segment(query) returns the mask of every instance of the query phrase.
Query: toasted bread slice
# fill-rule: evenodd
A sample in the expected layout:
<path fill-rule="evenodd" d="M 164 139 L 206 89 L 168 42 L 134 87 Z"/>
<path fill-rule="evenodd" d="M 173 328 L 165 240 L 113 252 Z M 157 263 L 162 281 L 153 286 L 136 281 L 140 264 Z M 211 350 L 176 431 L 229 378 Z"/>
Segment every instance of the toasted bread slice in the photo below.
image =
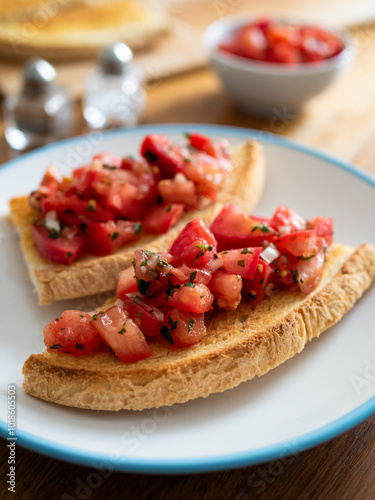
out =
<path fill-rule="evenodd" d="M 153 355 L 149 358 L 133 364 L 124 364 L 112 353 L 91 354 L 78 358 L 65 354 L 47 352 L 29 357 L 23 367 L 24 381 L 23 386 L 26 392 L 41 399 L 69 406 L 97 410 L 144 409 L 179 403 L 229 389 L 256 376 L 261 376 L 301 351 L 307 342 L 338 322 L 375 280 L 375 248 L 367 243 L 355 249 L 335 244 L 329 252 L 321 283 L 313 293 L 304 298 L 299 293 L 285 292 L 275 293 L 257 306 L 251 306 L 244 301 L 235 312 L 215 314 L 207 323 L 207 335 L 195 346 L 174 351 L 158 340 L 151 344 Z M 104 309 L 113 304 L 107 303 Z"/>
<path fill-rule="evenodd" d="M 52 60 L 62 60 L 91 57 L 97 54 L 99 50 L 107 45 L 120 41 L 127 43 L 133 50 L 144 49 L 154 44 L 162 35 L 168 31 L 168 21 L 167 16 L 160 6 L 156 9 L 148 3 L 131 0 L 64 0 L 56 1 L 46 0 L 42 1 L 18 0 L 19 5 L 10 6 L 8 1 L 0 10 L 0 16 L 3 12 L 0 33 L 0 54 L 9 58 L 23 58 L 35 56 L 42 57 Z"/>
<path fill-rule="evenodd" d="M 133 253 L 136 248 L 147 248 L 154 251 L 167 251 L 171 243 L 190 219 L 200 217 L 209 225 L 227 201 L 237 204 L 249 212 L 253 209 L 259 199 L 263 189 L 265 180 L 265 169 L 261 145 L 253 141 L 245 141 L 233 151 L 233 170 L 219 193 L 219 200 L 201 211 L 194 210 L 185 214 L 171 231 L 164 235 L 156 237 L 151 235 L 145 235 L 138 241 L 121 249 L 117 253 L 103 257 L 93 257 L 87 256 L 70 266 L 58 265 L 47 261 L 40 256 L 34 245 L 32 234 L 32 225 L 30 220 L 32 212 L 29 206 L 27 196 L 11 199 L 10 204 L 10 217 L 20 236 L 22 249 L 30 277 L 38 293 L 39 304 L 46 305 L 54 301 L 91 295 L 116 289 L 119 271 L 129 266 L 133 257 Z"/>

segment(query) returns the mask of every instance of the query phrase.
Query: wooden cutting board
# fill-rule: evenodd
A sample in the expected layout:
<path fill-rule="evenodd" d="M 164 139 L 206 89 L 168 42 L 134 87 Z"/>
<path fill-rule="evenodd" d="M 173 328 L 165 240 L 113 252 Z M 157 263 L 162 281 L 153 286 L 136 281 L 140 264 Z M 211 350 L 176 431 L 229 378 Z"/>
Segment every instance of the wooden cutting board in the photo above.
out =
<path fill-rule="evenodd" d="M 175 74 L 196 69 L 206 64 L 206 58 L 201 46 L 201 37 L 206 26 L 212 22 L 226 16 L 244 13 L 244 15 L 273 15 L 277 14 L 292 15 L 320 23 L 345 26 L 350 28 L 359 26 L 364 37 L 373 36 L 375 21 L 375 4 L 373 0 L 286 0 L 209 0 L 162 0 L 171 17 L 170 32 L 166 35 L 149 51 L 136 54 L 136 62 L 144 68 L 147 80 L 146 87 L 156 85 L 166 78 Z M 58 81 L 70 88 L 76 97 L 80 97 L 83 92 L 85 78 L 95 62 L 93 59 L 57 63 Z M 0 92 L 5 95 L 15 92 L 20 88 L 20 74 L 21 62 L 0 61 Z"/>

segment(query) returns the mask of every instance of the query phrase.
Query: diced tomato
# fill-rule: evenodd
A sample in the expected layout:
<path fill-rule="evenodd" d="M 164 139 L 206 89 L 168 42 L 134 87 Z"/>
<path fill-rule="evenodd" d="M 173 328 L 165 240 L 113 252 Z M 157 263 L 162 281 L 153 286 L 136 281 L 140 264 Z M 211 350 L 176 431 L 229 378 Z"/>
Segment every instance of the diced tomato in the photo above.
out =
<path fill-rule="evenodd" d="M 238 34 L 236 51 L 237 55 L 248 58 L 257 60 L 261 60 L 265 57 L 265 53 L 267 48 L 267 40 L 263 32 L 259 27 L 255 26 L 249 26 L 242 29 Z"/>
<path fill-rule="evenodd" d="M 175 204 L 169 204 L 157 205 L 149 210 L 146 215 L 143 221 L 143 226 L 145 231 L 151 234 L 165 234 L 176 224 L 183 214 L 184 206 L 183 204 L 173 203 Z"/>
<path fill-rule="evenodd" d="M 206 327 L 204 321 L 204 314 L 199 314 L 191 312 L 188 312 L 177 309 L 171 309 L 166 315 L 164 319 L 163 330 L 163 336 L 168 340 L 171 345 L 172 349 L 188 347 L 200 341 L 202 337 L 206 335 Z"/>
<path fill-rule="evenodd" d="M 201 219 L 195 219 L 188 223 L 177 237 L 170 249 L 170 253 L 173 257 L 173 265 L 178 267 L 180 264 L 184 263 L 188 266 L 195 267 L 203 267 L 214 258 L 214 254 L 217 248 L 217 243 L 214 236 Z"/>
<path fill-rule="evenodd" d="M 78 357 L 96 350 L 106 348 L 97 331 L 91 324 L 92 317 L 89 314 L 75 310 L 65 310 L 61 316 L 55 319 L 43 329 L 45 346 L 46 345 L 49 352 L 66 353 Z"/>
<path fill-rule="evenodd" d="M 163 203 L 167 204 L 178 203 L 182 203 L 190 207 L 196 208 L 199 202 L 199 198 L 197 192 L 194 182 L 187 179 L 181 174 L 176 174 L 181 176 L 182 180 L 180 181 L 177 176 L 173 179 L 166 179 L 159 181 L 158 187 L 161 198 L 162 196 Z"/>
<path fill-rule="evenodd" d="M 303 295 L 307 295 L 313 291 L 319 283 L 321 279 L 323 271 L 323 267 L 325 259 L 324 247 L 325 243 L 322 238 L 317 238 L 317 250 L 313 257 L 312 257 L 307 260 L 300 260 L 296 267 L 297 272 L 296 277 L 300 289 Z"/>
<path fill-rule="evenodd" d="M 328 245 L 331 245 L 333 238 L 333 219 L 327 217 L 321 216 L 316 216 L 314 219 L 308 222 L 308 226 L 315 230 L 318 236 L 323 237 L 326 241 Z"/>
<path fill-rule="evenodd" d="M 228 311 L 235 310 L 241 301 L 242 278 L 236 274 L 230 274 L 220 269 L 213 273 L 210 283 L 210 289 L 217 300 L 217 304 L 220 308 L 224 308 Z"/>
<path fill-rule="evenodd" d="M 175 144 L 175 143 L 164 136 L 155 134 L 146 136 L 142 143 L 140 152 L 143 157 L 151 164 L 157 165 L 161 171 L 164 177 L 173 177 L 176 173 L 180 171 L 183 163 L 183 155 L 180 147 Z"/>
<path fill-rule="evenodd" d="M 45 214 L 51 211 L 55 210 L 58 218 L 62 224 L 66 225 L 81 224 L 87 224 L 91 222 L 105 222 L 114 218 L 114 214 L 113 211 L 105 207 L 93 199 L 91 200 L 83 200 L 75 196 L 62 196 L 51 199 L 49 198 L 42 200 L 43 212 Z"/>
<path fill-rule="evenodd" d="M 220 49 L 238 56 L 250 59 L 276 63 L 291 64 L 320 61 L 335 56 L 343 50 L 344 44 L 337 36 L 320 28 L 309 26 L 291 25 L 283 22 L 279 23 L 271 20 L 259 20 L 240 28 L 231 36 L 219 45 Z"/>
<path fill-rule="evenodd" d="M 222 210 L 214 220 L 210 228 L 218 242 L 218 251 L 224 250 L 258 246 L 264 242 L 273 239 L 274 235 L 274 231 L 266 224 L 250 217 L 244 211 L 238 207 L 228 204 Z"/>
<path fill-rule="evenodd" d="M 179 309 L 199 313 L 204 313 L 211 309 L 214 297 L 207 286 L 197 283 L 187 283 L 179 288 L 174 290 L 169 299 L 170 306 Z"/>
<path fill-rule="evenodd" d="M 296 231 L 282 236 L 278 238 L 274 241 L 279 250 L 284 251 L 286 250 L 292 254 L 293 256 L 307 259 L 311 257 L 316 252 L 317 236 L 316 232 L 313 230 L 306 230 L 302 231 Z"/>
<path fill-rule="evenodd" d="M 137 282 L 134 273 L 134 269 L 132 265 L 126 269 L 122 271 L 120 271 L 119 276 L 117 287 L 117 296 L 122 300 L 124 300 L 128 293 L 135 292 L 137 291 Z"/>
<path fill-rule="evenodd" d="M 157 308 L 150 306 L 137 294 L 133 296 L 124 298 L 124 303 L 123 307 L 127 312 L 134 322 L 146 336 L 157 336 L 161 334 L 161 328 L 164 318 L 164 314 Z"/>
<path fill-rule="evenodd" d="M 198 133 L 188 133 L 187 136 L 191 147 L 204 152 L 211 156 L 216 157 L 216 151 L 215 146 L 211 140 L 211 139 L 206 136 L 203 135 Z"/>
<path fill-rule="evenodd" d="M 227 176 L 228 168 L 228 160 L 225 158 L 214 158 L 206 153 L 197 151 L 190 157 L 189 161 L 184 161 L 181 167 L 181 172 L 189 179 L 195 183 L 199 192 L 209 198 L 215 200 L 219 189 Z"/>
<path fill-rule="evenodd" d="M 116 222 L 112 220 L 104 223 L 89 223 L 87 226 L 87 251 L 94 255 L 108 255 L 112 253 L 122 246 L 140 239 L 142 226 L 141 223 L 136 223 L 128 221 L 119 220 Z"/>
<path fill-rule="evenodd" d="M 207 286 L 211 278 L 211 274 L 209 270 L 188 267 L 186 264 L 182 264 L 179 268 L 174 268 L 171 272 L 170 278 L 173 285 L 181 285 L 188 282 L 195 283 L 201 283 Z"/>
<path fill-rule="evenodd" d="M 270 265 L 266 262 L 261 259 L 259 259 L 254 277 L 250 280 L 243 280 L 243 291 L 246 295 L 245 296 L 251 299 L 251 304 L 259 304 L 265 295 L 265 290 L 270 281 L 273 271 Z"/>
<path fill-rule="evenodd" d="M 279 206 L 276 210 L 270 222 L 270 226 L 282 234 L 293 231 L 298 231 L 306 229 L 306 221 L 301 217 L 293 210 L 287 207 L 283 206 Z"/>
<path fill-rule="evenodd" d="M 32 227 L 32 234 L 35 245 L 39 253 L 44 259 L 49 260 L 58 264 L 71 265 L 78 259 L 84 255 L 86 246 L 86 237 L 81 233 L 83 232 L 77 230 L 76 234 L 70 240 L 63 236 L 55 233 L 52 233 L 44 227 L 34 224 Z"/>
<path fill-rule="evenodd" d="M 270 279 L 275 287 L 279 288 L 283 288 L 283 287 L 296 289 L 298 284 L 296 276 L 297 274 L 296 267 L 299 261 L 298 257 L 294 257 L 291 253 L 282 253 L 280 257 L 271 263 L 270 266 L 273 272 Z"/>
<path fill-rule="evenodd" d="M 120 168 L 122 164 L 122 161 L 120 157 L 108 151 L 105 151 L 94 156 L 92 160 L 96 160 L 109 167 L 113 167 Z"/>
<path fill-rule="evenodd" d="M 223 265 L 221 266 L 223 270 L 230 274 L 236 274 L 240 276 L 244 279 L 251 279 L 254 277 L 257 267 L 261 251 L 261 247 L 252 247 L 248 248 L 230 250 L 222 252 L 218 255 L 223 259 Z"/>
<path fill-rule="evenodd" d="M 113 306 L 105 312 L 93 317 L 92 323 L 105 343 L 110 346 L 115 355 L 124 363 L 132 363 L 149 357 L 152 353 L 150 348 L 147 343 L 144 335 L 138 327 L 128 315 L 118 306 Z"/>

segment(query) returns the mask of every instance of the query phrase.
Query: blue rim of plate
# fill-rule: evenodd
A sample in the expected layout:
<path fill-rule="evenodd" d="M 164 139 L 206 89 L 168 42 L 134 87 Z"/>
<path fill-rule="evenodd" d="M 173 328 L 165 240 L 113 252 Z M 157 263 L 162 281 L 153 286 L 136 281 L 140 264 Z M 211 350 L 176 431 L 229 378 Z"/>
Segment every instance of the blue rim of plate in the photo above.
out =
<path fill-rule="evenodd" d="M 318 445 L 339 435 L 358 424 L 375 413 L 375 396 L 343 416 L 313 431 L 292 439 L 255 449 L 236 453 L 197 457 L 167 459 L 157 458 L 127 457 L 109 458 L 107 454 L 96 453 L 70 447 L 48 440 L 42 440 L 38 437 L 25 431 L 16 431 L 17 444 L 33 451 L 50 457 L 85 466 L 93 465 L 99 461 L 104 467 L 109 463 L 115 471 L 149 474 L 175 474 L 208 472 L 231 469 L 249 466 L 293 455 Z M 301 152 L 325 161 L 336 167 L 348 172 L 375 188 L 375 178 L 370 174 L 354 165 L 340 160 L 319 150 L 301 144 L 295 141 L 278 136 L 268 132 L 238 127 L 185 123 L 159 124 L 141 126 L 127 129 L 119 129 L 102 132 L 105 136 L 146 134 L 156 131 L 166 133 L 180 132 L 192 130 L 203 132 L 207 134 L 217 134 L 235 138 L 250 137 L 258 140 L 266 144 L 270 143 Z M 0 177 L 3 171 L 45 150 L 52 150 L 57 147 L 77 142 L 91 134 L 87 134 L 58 142 L 25 154 L 0 166 Z M 0 437 L 8 438 L 6 421 L 0 421 Z"/>

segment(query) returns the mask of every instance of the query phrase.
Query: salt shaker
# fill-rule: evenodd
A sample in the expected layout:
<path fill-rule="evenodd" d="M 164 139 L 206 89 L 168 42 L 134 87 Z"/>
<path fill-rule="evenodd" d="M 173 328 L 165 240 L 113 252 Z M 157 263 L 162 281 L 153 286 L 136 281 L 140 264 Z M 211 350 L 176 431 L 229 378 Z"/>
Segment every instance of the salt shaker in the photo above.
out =
<path fill-rule="evenodd" d="M 72 97 L 68 91 L 54 83 L 56 72 L 53 66 L 43 59 L 32 58 L 23 67 L 23 86 L 21 92 L 5 99 L 4 106 L 5 136 L 8 143 L 14 150 L 23 150 L 43 145 L 68 135 L 72 130 L 74 115 L 74 103 Z"/>
<path fill-rule="evenodd" d="M 132 63 L 133 54 L 129 47 L 122 42 L 118 42 L 104 49 L 99 56 L 99 66 L 95 67 L 87 77 L 84 102 L 84 116 L 89 128 L 96 129 L 132 126 L 138 123 L 141 114 L 146 104 L 146 94 L 142 86 L 144 77 L 143 71 Z"/>

